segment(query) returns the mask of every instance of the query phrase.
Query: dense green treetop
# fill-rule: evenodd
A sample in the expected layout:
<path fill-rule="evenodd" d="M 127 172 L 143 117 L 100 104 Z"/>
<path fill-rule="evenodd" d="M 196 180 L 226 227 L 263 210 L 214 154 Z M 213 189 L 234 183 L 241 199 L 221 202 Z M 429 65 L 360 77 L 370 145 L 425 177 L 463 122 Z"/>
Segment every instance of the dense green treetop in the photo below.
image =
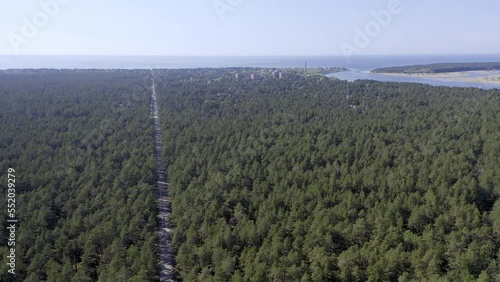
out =
<path fill-rule="evenodd" d="M 153 127 L 148 116 L 150 90 L 149 85 L 150 71 L 86 71 L 28 70 L 24 71 L 9 71 L 0 73 L 0 179 L 5 182 L 8 167 L 16 169 L 17 207 L 16 213 L 18 221 L 16 252 L 16 281 L 145 281 L 155 281 L 158 277 L 156 237 L 155 166 L 153 139 Z M 7 272 L 6 215 L 7 208 L 1 210 L 0 252 L 2 257 L 0 268 L 0 281 L 13 281 Z M 1 202 L 6 204 L 6 187 L 2 184 Z"/>

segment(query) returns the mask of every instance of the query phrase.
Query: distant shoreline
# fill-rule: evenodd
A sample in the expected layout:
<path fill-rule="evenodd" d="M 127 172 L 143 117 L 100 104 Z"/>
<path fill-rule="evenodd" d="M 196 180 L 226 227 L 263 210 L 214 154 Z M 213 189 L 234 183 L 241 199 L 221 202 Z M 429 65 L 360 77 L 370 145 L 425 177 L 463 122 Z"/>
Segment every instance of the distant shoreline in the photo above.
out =
<path fill-rule="evenodd" d="M 386 66 L 399 65 L 434 64 L 440 62 L 469 62 L 474 61 L 491 62 L 500 61 L 500 54 L 466 54 L 462 55 L 380 55 L 352 56 L 348 61 L 343 55 L 331 56 L 204 56 L 118 56 L 72 55 L 58 56 L 22 55 L 12 56 L 0 55 L 0 69 L 121 69 L 171 69 L 249 67 L 272 68 L 304 68 L 307 61 L 307 68 L 315 68 L 342 67 L 352 70 L 368 71 Z"/>
<path fill-rule="evenodd" d="M 493 70 L 489 71 L 482 70 L 478 71 L 467 71 L 457 72 L 435 73 L 392 73 L 376 72 L 379 74 L 391 76 L 408 77 L 413 77 L 433 79 L 443 81 L 461 82 L 484 83 L 500 84 L 500 70 Z"/>
<path fill-rule="evenodd" d="M 446 63 L 423 64 L 419 65 L 409 65 L 397 66 L 385 67 L 374 69 L 370 72 L 379 73 L 390 73 L 423 74 L 447 73 L 460 72 L 477 71 L 481 71 L 500 70 L 500 62 L 467 62 L 451 63 Z"/>

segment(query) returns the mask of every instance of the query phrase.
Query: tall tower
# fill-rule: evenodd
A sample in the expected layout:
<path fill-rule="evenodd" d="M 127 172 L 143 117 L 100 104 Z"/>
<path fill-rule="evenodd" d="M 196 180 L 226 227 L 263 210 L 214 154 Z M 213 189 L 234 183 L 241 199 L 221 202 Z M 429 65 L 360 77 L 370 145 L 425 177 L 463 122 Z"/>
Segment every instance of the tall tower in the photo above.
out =
<path fill-rule="evenodd" d="M 307 71 L 307 62 L 305 62 L 305 66 L 304 70 Z"/>

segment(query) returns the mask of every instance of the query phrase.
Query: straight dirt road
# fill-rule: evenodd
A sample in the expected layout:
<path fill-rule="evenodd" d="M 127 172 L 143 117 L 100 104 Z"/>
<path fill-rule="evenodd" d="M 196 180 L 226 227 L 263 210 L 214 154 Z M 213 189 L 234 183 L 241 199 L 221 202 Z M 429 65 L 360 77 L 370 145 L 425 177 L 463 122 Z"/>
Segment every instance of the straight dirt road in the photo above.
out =
<path fill-rule="evenodd" d="M 171 205 L 168 197 L 166 172 L 162 158 L 162 144 L 161 142 L 162 136 L 158 111 L 155 83 L 153 78 L 152 83 L 152 91 L 150 111 L 150 117 L 154 120 L 155 132 L 155 140 L 156 162 L 158 179 L 157 184 L 158 194 L 159 218 L 159 243 L 161 271 L 160 276 L 160 281 L 174 281 L 174 272 L 173 255 L 171 241 L 172 232 L 170 226 Z"/>

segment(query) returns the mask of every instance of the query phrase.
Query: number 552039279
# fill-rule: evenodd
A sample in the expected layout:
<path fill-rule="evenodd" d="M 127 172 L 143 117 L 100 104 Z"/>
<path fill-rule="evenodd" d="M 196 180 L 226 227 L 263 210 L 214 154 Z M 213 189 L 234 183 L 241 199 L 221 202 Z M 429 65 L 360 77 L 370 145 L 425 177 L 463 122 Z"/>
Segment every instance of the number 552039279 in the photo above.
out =
<path fill-rule="evenodd" d="M 7 172 L 8 172 L 7 184 L 8 188 L 7 192 L 8 210 L 8 217 L 11 219 L 15 219 L 15 209 L 16 205 L 15 200 L 16 196 L 15 191 L 16 193 L 16 189 L 15 183 L 16 185 L 15 176 L 15 171 L 13 168 L 9 168 Z"/>

